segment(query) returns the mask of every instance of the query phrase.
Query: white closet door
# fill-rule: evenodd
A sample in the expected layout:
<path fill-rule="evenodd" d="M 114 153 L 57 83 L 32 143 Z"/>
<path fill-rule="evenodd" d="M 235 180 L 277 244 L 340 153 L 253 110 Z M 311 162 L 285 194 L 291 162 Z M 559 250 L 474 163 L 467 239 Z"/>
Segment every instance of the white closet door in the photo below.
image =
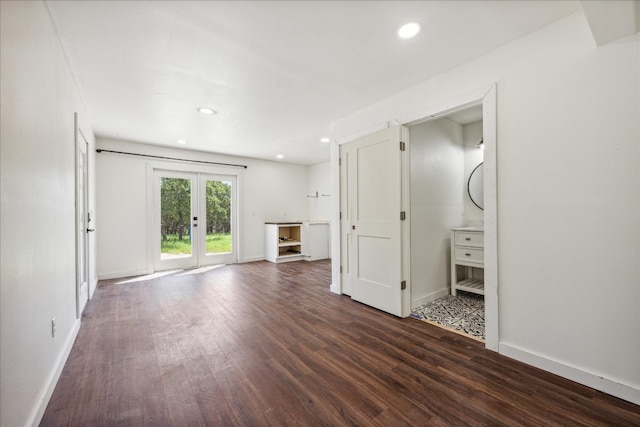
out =
<path fill-rule="evenodd" d="M 342 167 L 346 168 L 347 184 L 346 203 L 348 207 L 343 227 L 349 229 L 342 232 L 342 236 L 350 235 L 348 239 L 348 269 L 350 277 L 350 292 L 353 299 L 397 316 L 402 316 L 402 225 L 400 215 L 401 210 L 402 178 L 400 142 L 402 126 L 395 126 L 358 139 L 344 146 Z"/>

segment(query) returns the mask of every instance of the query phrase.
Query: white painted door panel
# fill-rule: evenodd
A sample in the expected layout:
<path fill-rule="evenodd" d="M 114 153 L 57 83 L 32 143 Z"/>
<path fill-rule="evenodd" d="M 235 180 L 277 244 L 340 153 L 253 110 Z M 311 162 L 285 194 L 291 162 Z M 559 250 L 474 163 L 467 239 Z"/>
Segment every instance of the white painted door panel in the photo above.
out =
<path fill-rule="evenodd" d="M 349 208 L 350 233 L 348 262 L 350 274 L 351 298 L 397 316 L 402 316 L 402 226 L 400 218 L 401 204 L 401 161 L 400 140 L 402 128 L 397 126 L 366 136 L 346 145 L 344 149 L 347 160 L 347 175 L 348 195 L 346 203 Z"/>

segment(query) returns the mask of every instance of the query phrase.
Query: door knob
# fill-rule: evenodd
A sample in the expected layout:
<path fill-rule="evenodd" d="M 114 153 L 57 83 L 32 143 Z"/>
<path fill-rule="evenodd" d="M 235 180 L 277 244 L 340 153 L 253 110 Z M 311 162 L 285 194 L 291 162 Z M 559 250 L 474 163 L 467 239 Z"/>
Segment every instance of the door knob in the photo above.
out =
<path fill-rule="evenodd" d="M 356 228 L 356 226 L 354 225 L 352 225 L 352 230 L 355 230 Z"/>
<path fill-rule="evenodd" d="M 87 228 L 86 231 L 87 233 L 92 232 L 96 231 L 94 230 L 96 229 Z"/>

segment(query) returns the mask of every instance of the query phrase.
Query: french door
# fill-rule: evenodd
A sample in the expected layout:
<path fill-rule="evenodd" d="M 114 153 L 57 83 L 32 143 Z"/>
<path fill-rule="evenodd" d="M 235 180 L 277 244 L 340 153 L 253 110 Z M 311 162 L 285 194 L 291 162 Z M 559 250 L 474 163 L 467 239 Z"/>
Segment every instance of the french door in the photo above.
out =
<path fill-rule="evenodd" d="M 236 213 L 237 185 L 235 176 L 161 170 L 154 170 L 154 208 L 155 212 L 154 263 L 155 270 L 191 268 L 205 265 L 237 262 Z"/>

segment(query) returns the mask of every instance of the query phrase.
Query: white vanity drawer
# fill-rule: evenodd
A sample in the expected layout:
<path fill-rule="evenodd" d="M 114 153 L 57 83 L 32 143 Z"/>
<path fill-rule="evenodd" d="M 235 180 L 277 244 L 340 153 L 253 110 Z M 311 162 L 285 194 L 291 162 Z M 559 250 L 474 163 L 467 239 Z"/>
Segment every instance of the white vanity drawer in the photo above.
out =
<path fill-rule="evenodd" d="M 455 258 L 456 261 L 470 262 L 482 264 L 484 257 L 484 253 L 483 249 L 472 248 L 466 247 L 460 247 L 456 246 L 454 250 Z"/>
<path fill-rule="evenodd" d="M 454 245 L 459 246 L 467 246 L 478 247 L 482 248 L 484 245 L 484 234 L 480 232 L 471 232 L 455 231 L 455 240 Z"/>

